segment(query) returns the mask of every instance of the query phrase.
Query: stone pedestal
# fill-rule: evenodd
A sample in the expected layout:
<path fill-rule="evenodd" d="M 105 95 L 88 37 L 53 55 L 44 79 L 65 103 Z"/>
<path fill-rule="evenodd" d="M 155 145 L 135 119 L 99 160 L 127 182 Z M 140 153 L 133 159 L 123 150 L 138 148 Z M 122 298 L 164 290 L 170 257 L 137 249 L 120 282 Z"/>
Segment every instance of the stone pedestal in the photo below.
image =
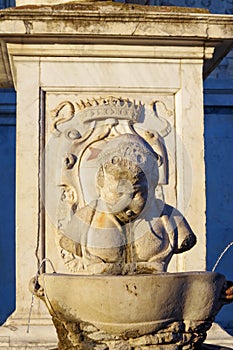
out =
<path fill-rule="evenodd" d="M 53 145 L 54 111 L 61 117 L 67 118 L 70 112 L 69 105 L 83 99 L 110 96 L 122 97 L 139 100 L 145 104 L 147 112 L 152 114 L 151 105 L 157 102 L 157 113 L 163 129 L 162 120 L 166 120 L 171 130 L 165 139 L 168 152 L 169 180 L 167 184 L 165 168 L 158 195 L 168 203 L 176 207 L 185 215 L 199 240 L 196 247 L 191 251 L 173 259 L 169 271 L 205 270 L 206 243 L 205 228 L 205 188 L 203 102 L 202 90 L 203 70 L 207 76 L 232 45 L 233 29 L 232 16 L 219 16 L 193 9 L 145 7 L 115 3 L 77 3 L 57 5 L 51 5 L 52 1 L 47 1 L 48 6 L 25 6 L 0 12 L 1 57 L 0 70 L 2 87 L 14 86 L 17 92 L 17 195 L 16 260 L 17 264 L 16 277 L 16 310 L 0 331 L 0 348 L 41 349 L 51 349 L 56 343 L 56 339 L 49 315 L 40 301 L 35 300 L 32 311 L 30 333 L 26 335 L 31 299 L 27 284 L 36 273 L 43 258 L 50 258 L 58 272 L 67 272 L 55 241 L 56 231 L 55 216 L 46 197 L 56 198 L 57 193 L 50 192 L 47 183 L 56 181 L 50 173 L 46 173 L 48 159 L 46 155 Z M 138 129 L 154 131 L 154 122 L 152 116 L 149 124 L 138 123 Z M 26 1 L 18 1 L 16 5 L 24 5 Z"/>

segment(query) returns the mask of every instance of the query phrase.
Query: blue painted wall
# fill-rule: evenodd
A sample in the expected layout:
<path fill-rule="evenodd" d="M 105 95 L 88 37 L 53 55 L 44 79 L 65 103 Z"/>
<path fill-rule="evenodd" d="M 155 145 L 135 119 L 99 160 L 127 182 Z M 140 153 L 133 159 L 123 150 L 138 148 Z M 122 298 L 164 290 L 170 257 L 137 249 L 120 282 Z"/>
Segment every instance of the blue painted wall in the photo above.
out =
<path fill-rule="evenodd" d="M 15 94 L 13 90 L 7 89 L 1 91 L 0 96 L 0 301 L 0 323 L 2 323 L 6 318 L 15 309 Z"/>
<path fill-rule="evenodd" d="M 4 322 L 8 316 L 12 313 L 15 308 L 15 133 L 16 119 L 15 115 L 16 105 L 16 97 L 13 89 L 2 89 L 0 92 L 0 301 L 0 324 Z M 0 0 L 0 9 L 8 7 L 15 6 L 15 0 Z"/>
<path fill-rule="evenodd" d="M 206 174 L 207 213 L 207 268 L 211 270 L 220 254 L 224 249 L 233 239 L 233 135 L 233 82 L 232 78 L 233 72 L 232 52 L 223 63 L 221 67 L 214 71 L 205 83 L 205 152 Z M 233 280 L 233 266 L 232 262 L 233 252 L 233 245 L 231 247 L 220 262 L 216 270 L 226 275 L 229 280 Z M 233 304 L 224 307 L 218 315 L 217 319 L 225 328 L 233 330 Z"/>
<path fill-rule="evenodd" d="M 213 267 L 219 255 L 229 242 L 233 241 L 233 187 L 232 182 L 233 176 L 233 53 L 232 51 L 215 70 L 205 82 L 205 149 L 207 204 L 207 264 L 209 271 Z M 14 229 L 15 223 L 14 219 L 15 147 L 15 92 L 9 89 L 0 91 L 0 202 L 0 301 L 5 300 L 0 305 L 0 323 L 2 323 L 13 310 L 15 301 L 15 246 Z M 123 2 L 135 2 L 143 4 L 200 7 L 208 8 L 213 13 L 233 14 L 233 0 L 129 0 L 119 0 Z M 232 266 L 233 246 L 224 257 L 218 266 L 217 271 L 224 273 L 228 279 L 233 280 L 233 270 Z M 233 304 L 222 309 L 217 319 L 224 327 L 233 329 Z M 0 0 L 0 8 L 14 6 L 14 0 Z"/>
<path fill-rule="evenodd" d="M 0 0 L 0 9 L 3 9 L 7 7 L 11 7 L 15 6 L 15 0 Z"/>

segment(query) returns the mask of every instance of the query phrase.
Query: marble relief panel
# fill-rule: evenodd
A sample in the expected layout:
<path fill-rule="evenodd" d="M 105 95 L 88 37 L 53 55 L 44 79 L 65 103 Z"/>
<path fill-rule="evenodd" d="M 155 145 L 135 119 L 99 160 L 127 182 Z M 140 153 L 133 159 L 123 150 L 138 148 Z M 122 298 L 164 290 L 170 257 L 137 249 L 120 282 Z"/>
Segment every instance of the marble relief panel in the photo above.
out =
<path fill-rule="evenodd" d="M 85 122 L 80 115 L 80 105 L 94 99 L 106 98 L 110 96 L 139 103 L 143 108 L 143 112 L 138 120 L 130 121 L 118 119 L 116 129 L 120 127 L 120 133 L 129 132 L 131 122 L 136 133 L 143 137 L 151 139 L 157 152 L 161 154 L 164 163 L 159 168 L 159 184 L 156 189 L 156 197 L 175 207 L 177 198 L 176 187 L 177 172 L 176 167 L 176 150 L 177 136 L 175 132 L 175 104 L 176 90 L 171 90 L 158 92 L 154 89 L 130 89 L 121 89 L 82 89 L 82 91 L 47 91 L 44 98 L 45 106 L 44 126 L 45 130 L 45 150 L 43 158 L 45 181 L 44 201 L 45 205 L 45 243 L 46 255 L 56 262 L 60 272 L 64 270 L 63 261 L 64 257 L 59 245 L 59 228 L 66 225 L 70 217 L 70 209 L 75 201 L 76 192 L 66 188 L 67 184 L 62 171 L 65 162 L 67 167 L 72 166 L 73 159 L 69 156 L 73 141 L 91 133 L 94 125 L 96 136 L 100 138 L 107 129 L 109 124 L 113 123 L 112 118 L 96 122 Z M 95 183 L 96 169 L 95 161 L 98 156 L 99 146 L 89 147 L 88 155 L 77 180 L 81 184 L 83 193 L 84 203 L 90 203 L 95 199 L 96 193 Z"/>

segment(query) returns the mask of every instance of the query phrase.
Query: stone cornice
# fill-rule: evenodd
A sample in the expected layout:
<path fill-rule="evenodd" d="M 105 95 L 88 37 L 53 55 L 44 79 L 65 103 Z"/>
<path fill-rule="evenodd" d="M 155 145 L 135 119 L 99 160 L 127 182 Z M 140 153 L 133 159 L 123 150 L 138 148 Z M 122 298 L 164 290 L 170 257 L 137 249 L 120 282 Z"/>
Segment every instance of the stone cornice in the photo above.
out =
<path fill-rule="evenodd" d="M 194 9 L 181 7 L 147 6 L 99 1 L 101 2 L 74 2 L 57 5 L 28 5 L 11 8 L 0 11 L 1 66 L 0 71 L 1 87 L 11 86 L 9 75 L 9 65 L 7 61 L 7 53 L 6 44 L 11 43 L 48 45 L 53 44 L 96 44 L 131 45 L 156 46 L 191 47 L 216 48 L 216 54 L 211 61 L 208 55 L 203 54 L 203 59 L 208 59 L 205 72 L 207 76 L 231 48 L 233 44 L 233 16 L 225 15 L 213 15 L 202 9 Z"/>
<path fill-rule="evenodd" d="M 129 36 L 134 37 L 138 36 L 159 38 L 190 37 L 213 39 L 220 39 L 233 38 L 233 16 L 221 15 L 211 15 L 206 11 L 202 9 L 195 9 L 180 7 L 154 6 L 146 6 L 130 4 L 125 4 L 99 1 L 101 2 L 72 3 L 49 6 L 50 5 L 42 6 L 30 5 L 11 8 L 0 11 L 0 35 L 21 35 L 25 34 L 34 36 L 39 35 L 61 36 L 70 35 L 84 35 L 92 34 L 97 36 L 106 35 L 110 35 Z M 121 29 L 117 28 L 120 23 Z M 91 27 L 94 23 L 95 27 Z"/>

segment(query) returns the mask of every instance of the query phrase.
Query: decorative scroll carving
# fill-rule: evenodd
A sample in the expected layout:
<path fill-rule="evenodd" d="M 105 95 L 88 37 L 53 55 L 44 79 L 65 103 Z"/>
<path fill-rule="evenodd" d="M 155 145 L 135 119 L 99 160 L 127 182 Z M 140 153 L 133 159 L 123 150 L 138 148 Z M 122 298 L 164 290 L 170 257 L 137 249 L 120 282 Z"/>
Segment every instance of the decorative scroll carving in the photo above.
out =
<path fill-rule="evenodd" d="M 157 135 L 159 135 L 161 139 L 162 138 L 166 137 L 171 131 L 171 125 L 169 122 L 169 118 L 172 116 L 173 112 L 166 107 L 165 103 L 159 100 L 155 100 L 150 103 L 150 106 L 155 117 L 156 117 L 162 121 L 163 121 L 164 125 L 164 128 L 160 130 L 157 130 Z"/>
<path fill-rule="evenodd" d="M 58 137 L 61 133 L 62 132 L 58 129 L 58 125 L 68 121 L 72 119 L 74 116 L 75 112 L 75 108 L 73 104 L 69 101 L 65 101 L 61 103 L 55 108 L 55 109 L 51 111 L 51 117 L 54 121 L 52 125 L 52 132 L 54 132 Z"/>

